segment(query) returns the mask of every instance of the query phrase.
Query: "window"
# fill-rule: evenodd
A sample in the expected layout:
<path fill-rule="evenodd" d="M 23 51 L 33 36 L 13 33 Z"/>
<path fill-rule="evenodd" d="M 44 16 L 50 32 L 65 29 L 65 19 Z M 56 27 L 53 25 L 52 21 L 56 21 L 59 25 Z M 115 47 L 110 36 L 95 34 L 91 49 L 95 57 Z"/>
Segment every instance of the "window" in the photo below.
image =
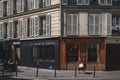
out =
<path fill-rule="evenodd" d="M 29 34 L 30 32 L 30 37 L 33 37 L 34 35 L 34 17 L 31 17 L 30 20 L 30 31 Z"/>
<path fill-rule="evenodd" d="M 33 1 L 31 0 L 27 0 L 27 10 L 32 10 L 33 8 Z"/>
<path fill-rule="evenodd" d="M 113 16 L 112 19 L 112 35 L 120 35 L 120 16 Z"/>
<path fill-rule="evenodd" d="M 54 53 L 55 48 L 54 50 L 54 45 L 47 45 L 45 46 L 33 46 L 33 60 L 39 60 L 37 59 L 44 61 L 53 61 L 55 56 L 55 51 Z"/>
<path fill-rule="evenodd" d="M 24 0 L 16 0 L 16 9 L 17 13 L 23 12 L 24 10 Z"/>
<path fill-rule="evenodd" d="M 21 38 L 22 36 L 22 21 L 23 20 L 19 19 L 17 25 L 17 38 Z"/>
<path fill-rule="evenodd" d="M 68 0 L 68 4 L 72 4 L 72 5 L 77 3 L 77 0 Z"/>
<path fill-rule="evenodd" d="M 42 0 L 41 4 L 42 2 L 42 7 L 50 6 L 50 4 L 51 0 Z"/>
<path fill-rule="evenodd" d="M 13 30 L 13 21 L 9 21 L 11 22 L 8 22 L 7 27 L 7 38 L 13 38 L 13 33 L 14 35 Z"/>
<path fill-rule="evenodd" d="M 66 47 L 66 61 L 67 63 L 72 62 L 77 62 L 78 60 L 78 45 L 76 44 L 67 44 Z"/>
<path fill-rule="evenodd" d="M 89 5 L 89 0 L 77 0 L 77 4 L 80 5 Z"/>
<path fill-rule="evenodd" d="M 95 62 L 99 63 L 99 44 L 89 44 L 88 47 L 88 62 Z"/>
<path fill-rule="evenodd" d="M 100 1 L 100 5 L 112 5 L 112 0 L 100 0 L 99 3 Z"/>
<path fill-rule="evenodd" d="M 7 15 L 12 15 L 13 13 L 13 0 L 7 0 Z"/>
<path fill-rule="evenodd" d="M 34 0 L 34 9 L 38 9 L 39 7 L 39 1 L 41 0 Z"/>
<path fill-rule="evenodd" d="M 4 37 L 4 27 L 3 22 L 0 22 L 0 39 L 3 39 Z"/>
<path fill-rule="evenodd" d="M 25 18 L 23 23 L 24 23 L 23 33 L 23 37 L 28 37 L 29 35 L 29 24 L 30 22 L 28 18 Z"/>
<path fill-rule="evenodd" d="M 67 5 L 68 1 L 69 0 L 62 0 L 62 5 Z"/>
<path fill-rule="evenodd" d="M 89 17 L 89 34 L 92 35 L 100 35 L 100 22 L 101 24 L 100 19 L 100 15 L 98 14 L 90 14 Z"/>
<path fill-rule="evenodd" d="M 90 4 L 94 4 L 98 5 L 99 4 L 99 0 L 90 0 Z"/>
<path fill-rule="evenodd" d="M 36 16 L 34 18 L 34 37 L 40 36 L 39 35 L 39 28 L 40 30 L 39 23 L 39 18 L 40 17 Z"/>
<path fill-rule="evenodd" d="M 0 1 L 0 17 L 4 16 L 3 15 L 3 2 Z"/>
<path fill-rule="evenodd" d="M 42 26 L 41 24 L 42 29 L 41 33 L 43 34 L 41 35 L 46 35 L 46 17 L 42 17 L 41 20 Z"/>
<path fill-rule="evenodd" d="M 67 35 L 78 35 L 78 14 L 67 14 Z"/>

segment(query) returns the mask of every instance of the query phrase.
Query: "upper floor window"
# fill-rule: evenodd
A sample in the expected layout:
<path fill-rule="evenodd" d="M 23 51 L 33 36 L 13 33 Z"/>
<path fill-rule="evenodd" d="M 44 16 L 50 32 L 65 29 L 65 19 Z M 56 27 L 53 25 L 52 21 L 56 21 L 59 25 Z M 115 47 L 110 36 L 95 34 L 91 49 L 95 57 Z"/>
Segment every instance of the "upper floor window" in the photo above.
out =
<path fill-rule="evenodd" d="M 3 3 L 4 2 L 0 1 L 0 17 L 4 16 L 3 15 Z"/>
<path fill-rule="evenodd" d="M 120 35 L 120 16 L 113 16 L 112 19 L 112 35 Z"/>
<path fill-rule="evenodd" d="M 92 35 L 100 35 L 100 22 L 101 24 L 100 19 L 100 15 L 98 14 L 90 14 L 89 17 L 89 34 Z"/>
<path fill-rule="evenodd" d="M 17 13 L 23 12 L 24 10 L 24 0 L 16 0 L 16 9 Z"/>
<path fill-rule="evenodd" d="M 3 22 L 0 22 L 0 39 L 3 39 L 4 37 L 4 27 Z"/>
<path fill-rule="evenodd" d="M 23 23 L 22 19 L 19 19 L 17 25 L 17 38 L 21 38 L 22 36 L 22 21 Z"/>
<path fill-rule="evenodd" d="M 51 0 L 41 0 L 41 4 L 42 2 L 41 6 L 43 7 L 50 6 L 50 4 Z"/>
<path fill-rule="evenodd" d="M 98 5 L 99 4 L 99 0 L 90 0 L 90 4 L 93 4 Z"/>
<path fill-rule="evenodd" d="M 7 27 L 7 38 L 13 38 L 13 33 L 14 35 L 13 30 L 13 21 L 9 21 L 11 22 L 8 22 Z"/>
<path fill-rule="evenodd" d="M 100 5 L 112 5 L 112 0 L 101 0 L 99 1 Z"/>
<path fill-rule="evenodd" d="M 78 14 L 67 14 L 67 24 L 66 29 L 67 35 L 78 35 Z"/>
<path fill-rule="evenodd" d="M 13 13 L 13 0 L 7 0 L 7 15 L 12 15 Z"/>
<path fill-rule="evenodd" d="M 62 4 L 65 5 L 69 4 L 68 5 L 70 4 L 73 5 L 77 4 L 78 5 L 88 5 L 89 4 L 89 0 L 62 0 Z"/>

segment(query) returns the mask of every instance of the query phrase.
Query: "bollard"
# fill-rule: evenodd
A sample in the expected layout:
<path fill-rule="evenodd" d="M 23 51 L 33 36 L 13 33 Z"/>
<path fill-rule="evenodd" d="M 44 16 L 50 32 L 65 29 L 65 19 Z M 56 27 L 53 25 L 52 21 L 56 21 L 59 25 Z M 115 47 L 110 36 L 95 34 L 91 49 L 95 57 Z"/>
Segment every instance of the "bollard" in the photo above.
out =
<path fill-rule="evenodd" d="M 77 74 L 76 73 L 77 67 L 75 67 L 75 76 L 74 74 L 75 78 Z"/>
<path fill-rule="evenodd" d="M 38 73 L 39 67 L 39 61 L 37 61 L 37 66 L 36 77 L 38 77 Z"/>
<path fill-rule="evenodd" d="M 93 77 L 95 78 L 95 73 L 96 69 L 94 65 L 94 73 Z"/>
<path fill-rule="evenodd" d="M 17 76 L 17 60 L 15 63 L 16 68 L 15 66 L 16 70 L 15 68 L 16 74 L 16 78 Z"/>
<path fill-rule="evenodd" d="M 55 70 L 54 75 L 56 78 L 56 67 L 55 65 Z"/>

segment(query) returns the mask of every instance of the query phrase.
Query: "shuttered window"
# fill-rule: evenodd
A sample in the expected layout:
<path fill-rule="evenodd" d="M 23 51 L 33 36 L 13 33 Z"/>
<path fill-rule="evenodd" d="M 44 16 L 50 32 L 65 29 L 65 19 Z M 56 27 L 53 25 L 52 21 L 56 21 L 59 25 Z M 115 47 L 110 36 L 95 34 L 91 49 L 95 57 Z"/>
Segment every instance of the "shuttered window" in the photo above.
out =
<path fill-rule="evenodd" d="M 27 10 L 32 10 L 33 8 L 33 0 L 27 0 Z"/>
<path fill-rule="evenodd" d="M 47 15 L 46 18 L 46 35 L 50 35 L 51 23 L 50 25 L 51 21 L 50 18 L 51 20 L 51 16 L 49 15 Z"/>
<path fill-rule="evenodd" d="M 78 35 L 78 14 L 67 14 L 67 30 L 66 28 L 67 32 L 67 35 Z"/>
<path fill-rule="evenodd" d="M 98 14 L 90 14 L 89 17 L 89 34 L 92 35 L 100 35 L 100 15 Z"/>
<path fill-rule="evenodd" d="M 28 22 L 28 18 L 27 18 L 25 19 L 24 20 L 24 26 L 23 33 L 23 37 L 28 37 L 29 35 L 28 34 L 29 30 L 28 26 L 29 28 Z"/>
<path fill-rule="evenodd" d="M 34 37 L 38 37 L 39 35 L 39 17 L 37 16 L 35 17 L 34 18 Z"/>
<path fill-rule="evenodd" d="M 13 0 L 7 0 L 7 15 L 9 15 L 13 14 Z"/>
<path fill-rule="evenodd" d="M 9 22 L 8 21 L 7 28 L 7 38 L 13 38 L 13 33 L 14 35 L 13 30 L 13 21 Z"/>
<path fill-rule="evenodd" d="M 112 27 L 112 15 L 111 14 L 107 14 L 107 35 L 111 35 Z"/>
<path fill-rule="evenodd" d="M 89 0 L 77 0 L 77 4 L 80 5 L 89 5 Z"/>
<path fill-rule="evenodd" d="M 22 32 L 22 20 L 18 20 L 17 29 L 17 38 L 21 38 L 22 34 L 21 36 Z"/>
<path fill-rule="evenodd" d="M 3 2 L 0 1 L 0 17 L 4 16 L 3 15 Z"/>
<path fill-rule="evenodd" d="M 101 0 L 99 1 L 100 5 L 112 5 L 112 0 Z"/>
<path fill-rule="evenodd" d="M 24 10 L 24 0 L 16 0 L 16 7 L 17 13 L 23 12 Z"/>
<path fill-rule="evenodd" d="M 41 0 L 34 0 L 34 9 L 38 9 L 39 7 L 39 1 Z"/>
<path fill-rule="evenodd" d="M 0 22 L 0 39 L 3 39 L 4 37 L 4 29 L 3 22 Z"/>
<path fill-rule="evenodd" d="M 30 20 L 30 31 L 29 34 L 30 32 L 30 37 L 33 37 L 34 35 L 34 17 L 31 17 Z"/>

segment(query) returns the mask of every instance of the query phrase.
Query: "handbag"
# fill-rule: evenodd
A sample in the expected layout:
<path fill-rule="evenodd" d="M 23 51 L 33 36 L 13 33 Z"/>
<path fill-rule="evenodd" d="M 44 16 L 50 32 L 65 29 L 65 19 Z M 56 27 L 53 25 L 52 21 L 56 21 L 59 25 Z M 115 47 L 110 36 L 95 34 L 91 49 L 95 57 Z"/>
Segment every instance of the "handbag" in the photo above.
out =
<path fill-rule="evenodd" d="M 81 63 L 77 66 L 80 68 L 83 68 L 84 67 L 83 63 Z"/>

